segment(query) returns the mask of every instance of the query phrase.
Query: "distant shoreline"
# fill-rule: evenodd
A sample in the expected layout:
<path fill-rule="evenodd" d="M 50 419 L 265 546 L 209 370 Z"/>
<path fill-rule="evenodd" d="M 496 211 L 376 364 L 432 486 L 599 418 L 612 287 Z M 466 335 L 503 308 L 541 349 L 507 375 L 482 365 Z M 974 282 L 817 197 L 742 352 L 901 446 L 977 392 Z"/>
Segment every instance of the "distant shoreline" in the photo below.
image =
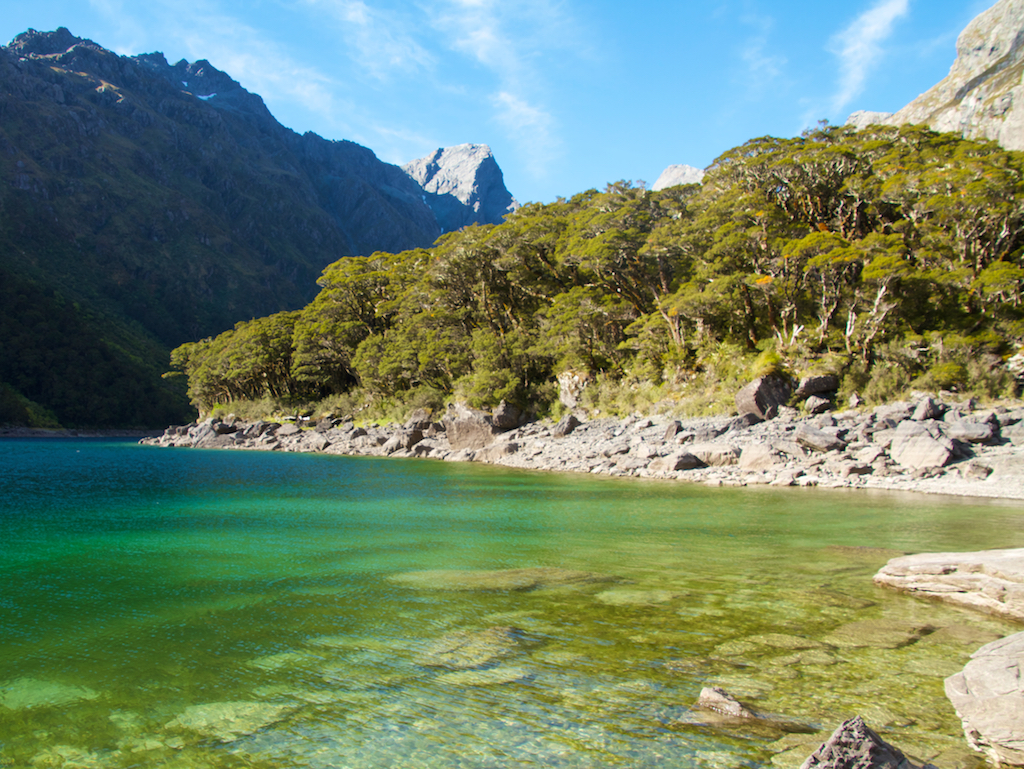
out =
<path fill-rule="evenodd" d="M 137 439 L 158 436 L 164 433 L 162 429 L 137 430 L 127 429 L 101 429 L 97 428 L 65 429 L 30 428 L 26 427 L 0 427 L 0 439 L 41 438 L 55 438 L 59 439 L 74 438 L 116 438 Z"/>
<path fill-rule="evenodd" d="M 503 432 L 494 426 L 495 415 L 464 408 L 451 410 L 436 422 L 426 412 L 413 416 L 406 425 L 356 427 L 353 423 L 327 419 L 305 430 L 293 423 L 206 420 L 199 424 L 168 428 L 164 435 L 140 441 L 152 446 L 300 452 L 473 462 L 523 469 L 696 482 L 711 486 L 804 486 L 911 492 L 1024 501 L 1024 401 L 1008 401 L 993 408 L 981 409 L 972 401 L 946 404 L 925 396 L 913 402 L 898 402 L 863 411 L 831 412 L 813 417 L 784 407 L 775 418 L 765 421 L 743 417 L 704 417 L 678 421 L 661 416 L 594 419 L 569 423 L 529 422 Z"/>

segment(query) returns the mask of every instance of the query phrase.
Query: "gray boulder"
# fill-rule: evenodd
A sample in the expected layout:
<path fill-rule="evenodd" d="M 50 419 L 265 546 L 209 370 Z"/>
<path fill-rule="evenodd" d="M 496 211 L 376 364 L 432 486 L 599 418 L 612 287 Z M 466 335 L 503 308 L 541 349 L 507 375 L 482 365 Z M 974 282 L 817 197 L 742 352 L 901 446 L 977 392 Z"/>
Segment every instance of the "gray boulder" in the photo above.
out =
<path fill-rule="evenodd" d="M 916 421 L 934 420 L 940 418 L 947 411 L 947 407 L 929 396 L 922 399 L 915 408 L 911 418 Z"/>
<path fill-rule="evenodd" d="M 832 402 L 827 398 L 817 395 L 812 395 L 807 398 L 805 402 L 806 407 L 809 413 L 816 415 L 829 411 L 832 407 Z"/>
<path fill-rule="evenodd" d="M 523 423 L 523 412 L 515 406 L 502 400 L 492 414 L 492 423 L 499 429 L 505 431 L 513 429 Z"/>
<path fill-rule="evenodd" d="M 704 464 L 708 466 L 717 467 L 737 464 L 740 457 L 740 450 L 735 444 L 716 442 L 696 443 L 687 445 L 687 452 L 696 457 Z"/>
<path fill-rule="evenodd" d="M 555 426 L 553 430 L 554 437 L 561 438 L 571 434 L 581 423 L 579 419 L 574 415 L 570 413 L 563 416 Z"/>
<path fill-rule="evenodd" d="M 769 469 L 778 464 L 785 462 L 785 458 L 772 445 L 764 443 L 753 443 L 743 446 L 739 460 L 740 469 L 746 471 L 759 471 Z"/>
<path fill-rule="evenodd" d="M 443 420 L 443 424 L 452 450 L 457 451 L 464 449 L 476 450 L 488 445 L 503 431 L 494 425 L 490 414 L 480 410 L 471 408 L 466 403 L 457 403 L 450 406 Z"/>
<path fill-rule="evenodd" d="M 1024 622 L 1024 548 L 961 553 L 924 553 L 891 559 L 874 577 L 874 584 Z"/>
<path fill-rule="evenodd" d="M 671 472 L 694 469 L 706 466 L 704 462 L 690 452 L 684 451 L 679 451 L 668 456 L 656 458 L 650 462 L 649 469 L 653 472 Z"/>
<path fill-rule="evenodd" d="M 948 426 L 947 431 L 948 436 L 953 439 L 970 443 L 991 444 L 998 438 L 998 431 L 992 423 L 988 422 L 964 421 L 958 421 Z"/>
<path fill-rule="evenodd" d="M 964 670 L 945 680 L 945 691 L 962 722 L 966 739 L 972 748 L 986 754 L 996 766 L 1024 766 L 1024 675 L 1024 633 L 1018 633 L 985 645 L 972 655 Z"/>
<path fill-rule="evenodd" d="M 837 437 L 813 426 L 805 423 L 800 425 L 795 431 L 794 440 L 800 445 L 818 452 L 827 452 L 844 448 L 847 444 Z"/>
<path fill-rule="evenodd" d="M 894 432 L 889 449 L 890 455 L 894 461 L 909 469 L 916 470 L 934 467 L 943 467 L 950 463 L 956 455 L 956 447 L 934 422 L 926 422 L 905 421 L 900 423 Z"/>
<path fill-rule="evenodd" d="M 768 375 L 754 380 L 739 391 L 734 398 L 738 414 L 752 413 L 763 419 L 771 419 L 777 415 L 780 407 L 785 406 L 790 397 L 792 389 L 788 379 L 778 375 Z"/>
<path fill-rule="evenodd" d="M 916 765 L 912 764 L 900 750 L 886 742 L 876 733 L 868 727 L 859 715 L 840 725 L 827 741 L 823 744 L 801 765 L 801 769 L 916 769 Z"/>
<path fill-rule="evenodd" d="M 391 454 L 400 451 L 407 451 L 411 449 L 423 439 L 423 432 L 419 429 L 407 429 L 403 428 L 394 433 L 381 447 L 383 452 L 387 454 Z"/>
<path fill-rule="evenodd" d="M 420 408 L 414 410 L 408 417 L 404 426 L 407 430 L 416 430 L 425 431 L 429 429 L 432 423 L 432 410 L 424 408 Z"/>
<path fill-rule="evenodd" d="M 804 400 L 813 395 L 819 395 L 825 393 L 835 393 L 839 388 L 840 382 L 838 376 L 833 374 L 825 374 L 802 377 L 793 397 L 799 400 Z"/>

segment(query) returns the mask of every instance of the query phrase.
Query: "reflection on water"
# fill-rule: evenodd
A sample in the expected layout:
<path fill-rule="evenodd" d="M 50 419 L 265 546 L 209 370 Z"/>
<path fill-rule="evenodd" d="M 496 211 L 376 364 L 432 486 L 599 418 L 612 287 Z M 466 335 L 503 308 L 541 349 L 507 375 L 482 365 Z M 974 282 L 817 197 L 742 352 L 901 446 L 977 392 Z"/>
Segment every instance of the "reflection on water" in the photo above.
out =
<path fill-rule="evenodd" d="M 3 441 L 0 452 L 0 766 L 25 767 L 435 767 L 679 767 L 798 766 L 839 722 L 857 713 L 904 751 L 944 767 L 975 765 L 941 685 L 979 645 L 1018 629 L 1004 622 L 878 590 L 870 578 L 889 557 L 902 552 L 1024 546 L 1024 507 L 909 496 L 782 489 L 741 490 L 517 472 L 469 465 L 254 453 L 179 451 L 103 442 Z M 691 709 L 701 687 L 721 685 L 762 718 L 735 723 Z M 541 568 L 501 585 L 476 572 Z"/>

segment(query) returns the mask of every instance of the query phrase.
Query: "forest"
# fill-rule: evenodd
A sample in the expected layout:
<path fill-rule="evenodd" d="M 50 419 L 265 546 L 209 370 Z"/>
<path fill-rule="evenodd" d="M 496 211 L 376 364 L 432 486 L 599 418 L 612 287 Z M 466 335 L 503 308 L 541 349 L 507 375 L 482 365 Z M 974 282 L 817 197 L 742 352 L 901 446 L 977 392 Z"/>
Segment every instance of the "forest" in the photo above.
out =
<path fill-rule="evenodd" d="M 757 374 L 836 373 L 841 379 L 840 399 L 856 394 L 870 403 L 888 400 L 915 389 L 948 390 L 988 397 L 1011 395 L 1019 385 L 1003 363 L 1024 344 L 1024 228 L 1024 154 L 916 126 L 872 126 L 861 131 L 824 124 L 795 138 L 758 137 L 718 157 L 702 183 L 656 191 L 625 181 L 548 204 L 527 204 L 499 225 L 475 226 L 442 236 L 431 248 L 340 259 L 323 270 L 318 296 L 303 309 L 238 323 L 231 331 L 174 349 L 170 375 L 187 375 L 189 398 L 203 415 L 257 401 L 265 408 L 401 417 L 402 410 L 460 400 L 485 408 L 505 399 L 542 415 L 559 413 L 557 376 L 570 371 L 587 383 L 582 405 L 610 412 L 659 409 L 682 414 L 730 411 L 735 390 Z"/>

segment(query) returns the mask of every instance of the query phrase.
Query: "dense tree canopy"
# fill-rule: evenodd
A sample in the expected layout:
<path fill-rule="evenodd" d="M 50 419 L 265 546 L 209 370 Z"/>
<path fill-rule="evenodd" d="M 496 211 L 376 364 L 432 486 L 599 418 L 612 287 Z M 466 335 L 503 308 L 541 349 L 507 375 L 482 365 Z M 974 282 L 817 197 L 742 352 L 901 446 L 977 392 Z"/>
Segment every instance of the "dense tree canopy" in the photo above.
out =
<path fill-rule="evenodd" d="M 758 138 L 725 153 L 711 166 L 703 184 L 652 191 L 623 181 L 552 203 L 526 205 L 498 226 L 471 227 L 442 237 L 431 249 L 340 260 L 324 270 L 319 297 L 301 311 L 271 316 L 174 351 L 174 365 L 189 375 L 191 398 L 202 410 L 232 399 L 274 396 L 313 398 L 357 388 L 371 395 L 393 396 L 422 386 L 484 405 L 505 398 L 526 402 L 545 398 L 544 391 L 561 371 L 672 380 L 698 368 L 716 344 L 761 352 L 768 347 L 809 360 L 833 356 L 839 369 L 869 372 L 892 343 L 935 338 L 977 350 L 1006 353 L 1023 342 L 1024 155 L 986 144 L 914 127 L 822 127 L 795 139 Z"/>

